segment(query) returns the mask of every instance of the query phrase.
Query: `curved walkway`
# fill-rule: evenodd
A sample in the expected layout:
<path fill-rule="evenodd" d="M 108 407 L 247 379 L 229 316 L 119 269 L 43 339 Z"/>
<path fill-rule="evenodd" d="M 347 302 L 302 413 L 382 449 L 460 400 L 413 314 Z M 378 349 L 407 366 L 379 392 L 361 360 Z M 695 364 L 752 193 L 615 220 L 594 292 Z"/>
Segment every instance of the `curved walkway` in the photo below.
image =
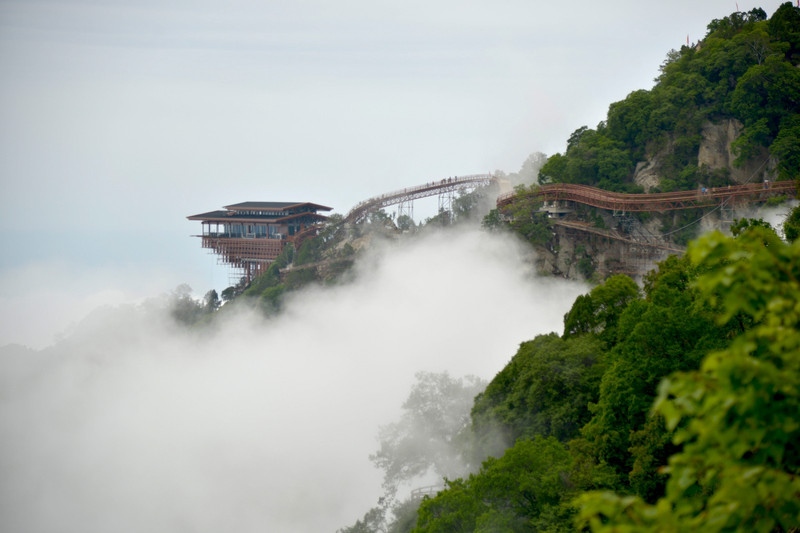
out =
<path fill-rule="evenodd" d="M 547 202 L 556 201 L 570 201 L 608 210 L 625 212 L 662 211 L 712 207 L 723 204 L 730 207 L 748 203 L 765 201 L 770 197 L 782 194 L 796 194 L 796 185 L 794 181 L 781 181 L 762 184 L 750 184 L 712 188 L 696 191 L 681 191 L 666 193 L 636 194 L 616 193 L 584 185 L 561 183 L 544 185 L 532 191 L 523 194 L 523 198 Z M 498 197 L 497 207 L 503 209 L 513 204 L 519 197 L 517 192 Z"/>
<path fill-rule="evenodd" d="M 477 174 L 450 178 L 388 193 L 362 201 L 349 211 L 345 218 L 345 222 L 355 223 L 363 219 L 370 213 L 389 206 L 449 192 L 453 192 L 468 186 L 475 187 L 481 185 L 487 185 L 495 179 L 491 174 Z"/>

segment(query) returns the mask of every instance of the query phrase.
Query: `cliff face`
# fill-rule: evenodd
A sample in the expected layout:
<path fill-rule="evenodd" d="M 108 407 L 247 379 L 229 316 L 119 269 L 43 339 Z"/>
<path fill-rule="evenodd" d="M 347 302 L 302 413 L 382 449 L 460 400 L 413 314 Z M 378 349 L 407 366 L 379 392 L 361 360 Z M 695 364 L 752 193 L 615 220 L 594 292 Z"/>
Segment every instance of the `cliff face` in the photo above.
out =
<path fill-rule="evenodd" d="M 762 148 L 756 156 L 738 168 L 734 163 L 736 156 L 731 145 L 741 134 L 743 126 L 737 119 L 725 119 L 716 123 L 708 121 L 702 126 L 701 137 L 697 158 L 697 167 L 705 168 L 710 172 L 721 169 L 727 172 L 734 183 L 760 182 L 766 179 L 774 179 L 776 163 L 766 148 Z M 653 153 L 644 161 L 638 163 L 633 178 L 634 183 L 643 187 L 648 192 L 659 185 L 663 175 L 662 162 L 674 149 L 671 142 Z"/>
<path fill-rule="evenodd" d="M 601 217 L 608 233 L 625 238 L 629 242 L 582 231 L 578 231 L 562 225 L 553 225 L 552 236 L 547 245 L 536 247 L 536 264 L 538 272 L 573 279 L 603 279 L 610 275 L 623 273 L 638 278 L 653 268 L 657 262 L 663 260 L 672 252 L 654 246 L 630 244 L 630 240 L 643 239 L 655 243 L 661 242 L 674 248 L 666 239 L 661 239 L 657 236 L 663 223 L 662 218 L 656 215 L 645 223 L 629 218 L 625 220 L 603 213 Z"/>
<path fill-rule="evenodd" d="M 767 149 L 763 148 L 755 158 L 748 160 L 742 167 L 737 167 L 734 163 L 736 156 L 733 152 L 731 145 L 740 135 L 743 125 L 737 119 L 727 119 L 717 123 L 708 122 L 703 125 L 702 132 L 702 139 L 698 153 L 698 167 L 707 166 L 711 171 L 722 168 L 729 170 L 732 181 L 738 184 L 749 182 L 757 182 L 774 178 L 775 161 L 771 158 Z"/>

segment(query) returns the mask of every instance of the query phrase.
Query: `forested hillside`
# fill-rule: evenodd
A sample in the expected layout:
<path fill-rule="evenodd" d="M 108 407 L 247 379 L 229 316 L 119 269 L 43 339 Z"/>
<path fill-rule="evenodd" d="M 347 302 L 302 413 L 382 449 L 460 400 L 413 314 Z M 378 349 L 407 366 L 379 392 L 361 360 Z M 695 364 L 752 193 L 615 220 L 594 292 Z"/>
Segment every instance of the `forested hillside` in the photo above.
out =
<path fill-rule="evenodd" d="M 782 227 L 786 242 L 763 220 L 741 220 L 732 227 L 733 237 L 715 231 L 690 243 L 687 254 L 662 261 L 639 285 L 625 275 L 612 276 L 575 301 L 564 319 L 564 329 L 522 343 L 513 358 L 476 397 L 467 423 L 441 438 L 455 444 L 473 473 L 447 480 L 436 496 L 376 507 L 342 533 L 390 532 L 395 533 L 626 531 L 800 531 L 800 341 L 800 209 L 795 209 Z M 771 157 L 776 179 L 800 179 L 800 10 L 786 2 L 769 20 L 761 8 L 712 21 L 702 42 L 670 53 L 652 90 L 639 90 L 609 107 L 608 118 L 595 129 L 579 128 L 569 139 L 566 152 L 550 157 L 540 172 L 539 180 L 581 183 L 619 191 L 642 191 L 634 178 L 642 162 L 657 155 L 660 191 L 730 184 L 731 171 L 699 165 L 698 152 L 707 123 L 726 120 L 736 124 L 737 136 L 732 148 L 739 163 Z M 511 227 L 531 242 L 548 240 L 547 221 L 515 216 Z M 501 222 L 488 217 L 489 227 Z"/>
<path fill-rule="evenodd" d="M 723 186 L 731 183 L 731 169 L 704 164 L 697 159 L 705 127 L 731 120 L 736 130 L 732 148 L 736 165 L 741 166 L 752 160 L 760 164 L 770 155 L 775 158 L 775 172 L 780 179 L 794 179 L 800 175 L 800 94 L 800 10 L 787 1 L 769 18 L 761 8 L 735 14 L 710 22 L 707 34 L 698 44 L 669 52 L 652 89 L 633 91 L 625 100 L 611 104 L 606 119 L 595 128 L 581 127 L 569 137 L 565 153 L 551 156 L 540 172 L 540 181 L 588 184 L 620 192 L 641 192 L 643 183 L 637 176 L 647 160 L 655 166 L 654 172 L 661 180 L 654 188 L 663 192 L 709 186 Z"/>
<path fill-rule="evenodd" d="M 752 224 L 733 239 L 715 232 L 692 243 L 687 259 L 670 258 L 648 277 L 642 291 L 625 276 L 611 278 L 574 303 L 561 336 L 550 333 L 523 344 L 512 360 L 477 397 L 472 412 L 472 453 L 490 456 L 475 475 L 447 482 L 447 489 L 421 504 L 414 532 L 497 531 L 571 531 L 584 526 L 596 531 L 793 531 L 800 526 L 800 427 L 800 308 L 800 242 L 783 243 L 771 229 Z"/>

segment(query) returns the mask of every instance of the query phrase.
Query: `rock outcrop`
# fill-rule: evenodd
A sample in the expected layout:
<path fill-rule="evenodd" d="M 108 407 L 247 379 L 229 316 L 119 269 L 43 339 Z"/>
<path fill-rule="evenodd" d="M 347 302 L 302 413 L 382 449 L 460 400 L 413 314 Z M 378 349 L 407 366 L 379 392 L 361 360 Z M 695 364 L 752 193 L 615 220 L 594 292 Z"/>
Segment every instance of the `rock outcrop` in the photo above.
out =
<path fill-rule="evenodd" d="M 762 148 L 756 156 L 739 167 L 735 166 L 734 162 L 737 157 L 732 148 L 732 144 L 741 134 L 743 126 L 738 120 L 730 118 L 716 123 L 708 121 L 703 125 L 701 133 L 702 137 L 698 151 L 698 167 L 705 168 L 710 172 L 721 169 L 725 169 L 734 183 L 741 184 L 751 182 L 760 182 L 766 179 L 774 180 L 776 163 L 766 148 Z M 662 177 L 661 168 L 661 162 L 673 149 L 672 143 L 668 143 L 657 152 L 649 156 L 647 160 L 639 162 L 636 167 L 633 178 L 634 183 L 643 187 L 646 193 L 658 186 Z"/>
<path fill-rule="evenodd" d="M 702 139 L 698 153 L 698 167 L 707 166 L 711 171 L 722 168 L 729 169 L 731 180 L 739 184 L 750 182 L 759 182 L 765 179 L 773 179 L 775 164 L 766 148 L 762 148 L 757 156 L 740 167 L 733 165 L 737 155 L 733 152 L 731 145 L 740 135 L 743 125 L 737 119 L 726 119 L 718 123 L 707 122 L 702 127 Z"/>

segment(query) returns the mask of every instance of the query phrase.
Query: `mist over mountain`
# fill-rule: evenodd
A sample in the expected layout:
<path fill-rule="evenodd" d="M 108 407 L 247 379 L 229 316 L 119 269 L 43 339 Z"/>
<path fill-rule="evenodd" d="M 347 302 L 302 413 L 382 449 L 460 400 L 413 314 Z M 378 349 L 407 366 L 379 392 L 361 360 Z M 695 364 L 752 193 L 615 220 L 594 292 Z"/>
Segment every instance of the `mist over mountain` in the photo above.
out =
<path fill-rule="evenodd" d="M 692 242 L 686 256 L 671 255 L 638 283 L 624 275 L 596 276 L 590 246 L 559 246 L 544 214 L 528 208 L 527 244 L 497 220 L 496 232 L 445 226 L 459 216 L 444 212 L 416 234 L 382 211 L 361 228 L 331 223 L 324 231 L 348 233 L 347 240 L 297 249 L 293 264 L 277 264 L 223 307 L 177 322 L 171 295 L 97 308 L 49 343 L 0 347 L 0 529 L 17 532 L 332 531 L 356 522 L 345 533 L 572 530 L 575 525 L 601 533 L 617 528 L 686 531 L 711 515 L 730 530 L 797 530 L 800 526 L 799 379 L 800 211 L 781 207 L 773 225 L 795 217 L 778 236 L 764 220 L 746 218 L 733 225 L 735 238 L 714 233 Z M 705 42 L 668 53 L 653 91 L 638 90 L 609 108 L 608 121 L 575 130 L 563 155 L 534 154 L 507 180 L 518 186 L 545 181 L 599 186 L 624 191 L 696 189 L 699 185 L 727 186 L 751 179 L 796 178 L 800 153 L 800 70 L 800 10 L 785 2 L 771 19 L 760 8 L 711 21 Z M 391 433 L 405 422 L 417 378 L 425 372 L 465 376 L 471 385 L 489 383 L 443 437 L 469 461 L 471 470 L 421 501 L 410 497 L 395 523 L 388 514 L 368 525 L 372 510 L 387 511 L 380 459 L 392 467 Z M 357 164 L 370 168 L 359 178 L 371 186 L 376 166 L 327 143 L 344 122 L 328 117 L 335 129 L 316 128 L 328 108 L 350 109 L 326 93 L 323 105 L 297 101 L 305 121 L 283 120 L 301 135 L 289 137 L 233 98 L 243 121 L 271 130 L 246 130 L 247 148 L 258 158 L 257 185 L 262 188 L 261 170 L 285 175 L 305 157 L 313 162 L 301 171 L 334 184 L 326 157 L 348 171 Z M 98 301 L 125 300 L 124 290 L 99 297 L 95 269 L 80 270 L 79 298 L 59 288 L 74 272 L 49 264 L 30 273 L 25 265 L 13 271 L 2 298 L 8 333 L 25 320 L 9 320 L 14 312 L 54 324 L 82 315 Z M 407 108 L 424 114 L 446 133 L 470 105 L 501 98 L 453 99 L 450 91 L 440 91 L 452 109 L 439 117 L 410 100 L 398 108 L 375 101 L 371 108 L 392 110 L 380 121 L 394 133 Z M 537 257 L 530 243 L 564 257 L 558 273 L 579 272 L 595 286 L 534 272 Z M 193 165 L 212 169 L 217 199 L 221 171 L 253 164 L 229 153 Z M 409 150 L 355 121 L 352 126 L 372 144 L 410 161 Z M 283 138 L 298 140 L 284 167 L 263 160 L 264 138 L 279 146 Z M 196 124 L 170 117 L 180 129 L 160 129 L 159 153 L 174 151 L 167 139 Z M 120 258 L 103 248 L 112 278 L 134 277 L 135 267 L 120 267 Z M 165 166 L 194 188 L 193 176 L 178 158 Z M 313 159 L 306 143 L 309 130 L 330 155 Z M 735 160 L 765 162 L 756 173 L 732 171 Z M 15 220 L 27 221 L 27 203 L 11 195 Z M 130 107 L 127 89 L 112 97 L 135 111 L 152 107 L 147 99 Z M 133 256 L 142 250 L 119 239 L 111 227 L 108 238 Z M 136 166 L 151 166 L 132 144 L 124 144 Z M 154 173 L 150 187 L 130 187 L 150 197 L 162 177 Z M 61 176 L 56 192 L 83 190 Z M 367 234 L 380 225 L 391 236 L 384 241 Z M 670 232 L 689 221 L 675 219 L 658 231 Z M 224 92 L 216 88 L 199 99 L 205 105 Z M 63 106 L 71 124 L 82 108 Z M 430 147 L 435 159 L 446 169 L 441 148 Z M 95 230 L 95 213 L 86 210 L 84 222 Z M 417 94 L 388 79 L 397 94 Z M 712 137 L 724 145 L 712 153 L 706 149 Z M 185 146 L 178 153 L 185 159 L 198 148 Z M 362 189 L 342 182 L 337 193 Z M 409 172 L 387 158 L 380 165 Z M 92 142 L 81 147 L 88 155 L 99 151 Z M 203 305 L 182 293 L 195 311 Z M 92 178 L 107 186 L 105 171 Z M 487 88 L 498 85 L 482 72 Z M 486 126 L 499 123 L 486 112 Z M 143 94 L 163 94 L 155 85 Z M 39 242 L 22 232 L 16 239 Z M 139 223 L 133 208 L 124 214 Z M 463 143 L 452 151 L 463 158 Z"/>
<path fill-rule="evenodd" d="M 347 285 L 311 288 L 293 294 L 281 315 L 265 320 L 260 314 L 242 309 L 203 331 L 180 329 L 171 319 L 164 300 L 97 309 L 55 345 L 37 352 L 14 346 L 3 349 L 0 370 L 0 436 L 5 444 L 0 460 L 0 521 L 8 531 L 264 531 L 331 531 L 355 519 L 379 494 L 380 476 L 369 461 L 378 427 L 395 419 L 417 371 L 448 371 L 455 376 L 472 374 L 489 379 L 523 339 L 557 328 L 572 299 L 586 289 L 582 284 L 536 277 L 524 259 L 528 253 L 515 240 L 475 231 L 437 232 L 393 247 L 377 248 L 356 265 L 356 279 Z"/>

